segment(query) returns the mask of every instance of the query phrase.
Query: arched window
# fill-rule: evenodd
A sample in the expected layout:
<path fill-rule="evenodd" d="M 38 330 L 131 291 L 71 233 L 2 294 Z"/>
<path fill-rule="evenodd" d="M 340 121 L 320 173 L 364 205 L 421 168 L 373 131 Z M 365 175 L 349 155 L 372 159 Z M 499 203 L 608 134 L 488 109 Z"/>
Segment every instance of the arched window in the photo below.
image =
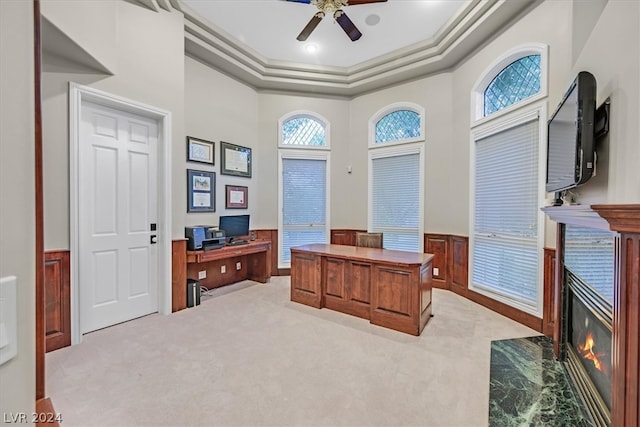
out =
<path fill-rule="evenodd" d="M 543 202 L 544 158 L 544 133 L 546 121 L 546 77 L 547 46 L 535 44 L 516 48 L 496 60 L 480 77 L 471 94 L 472 115 L 470 157 L 471 163 L 470 198 L 471 221 L 469 239 L 469 288 L 477 292 L 539 317 L 542 312 L 542 249 L 544 237 L 544 219 L 540 210 Z"/>
<path fill-rule="evenodd" d="M 376 124 L 375 129 L 375 143 L 383 143 L 391 141 L 402 141 L 408 139 L 416 138 L 421 136 L 420 116 L 417 112 L 409 110 L 398 110 L 390 113 L 381 118 Z"/>
<path fill-rule="evenodd" d="M 384 248 L 419 252 L 423 251 L 424 171 L 424 109 L 419 105 L 408 103 L 399 103 L 385 107 L 372 116 L 369 122 L 369 147 L 368 230 L 372 232 L 380 232 L 384 234 Z"/>
<path fill-rule="evenodd" d="M 381 144 L 414 142 L 424 140 L 424 110 L 421 106 L 410 103 L 397 103 L 386 107 L 375 114 L 369 121 L 370 146 L 377 146 Z"/>
<path fill-rule="evenodd" d="M 280 147 L 301 148 L 305 147 L 314 148 L 328 148 L 328 124 L 326 120 L 312 113 L 306 112 L 295 112 L 281 119 L 279 128 L 280 132 Z"/>
<path fill-rule="evenodd" d="M 548 45 L 534 43 L 517 47 L 507 52 L 499 58 L 484 71 L 476 82 L 472 91 L 472 114 L 471 121 L 473 125 L 486 121 L 494 117 L 502 115 L 547 96 L 547 77 Z"/>
<path fill-rule="evenodd" d="M 513 62 L 506 67 L 493 79 L 484 92 L 484 117 L 529 97 L 536 94 L 540 91 L 540 79 L 541 69 L 540 67 L 541 55 L 537 54 L 523 57 Z"/>
<path fill-rule="evenodd" d="M 330 230 L 330 193 L 330 158 L 329 143 L 330 129 L 329 122 L 316 113 L 305 111 L 297 111 L 283 116 L 279 121 L 279 166 L 278 183 L 279 187 L 278 246 L 278 268 L 290 268 L 290 247 L 311 243 L 329 242 Z"/>

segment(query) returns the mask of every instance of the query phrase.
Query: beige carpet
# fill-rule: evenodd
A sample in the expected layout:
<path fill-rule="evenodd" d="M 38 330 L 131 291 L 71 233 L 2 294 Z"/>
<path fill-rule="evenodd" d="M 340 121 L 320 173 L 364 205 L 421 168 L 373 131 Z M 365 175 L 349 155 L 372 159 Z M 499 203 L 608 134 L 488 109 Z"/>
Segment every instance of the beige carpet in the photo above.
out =
<path fill-rule="evenodd" d="M 266 285 L 248 281 L 216 290 L 199 306 L 167 316 L 155 314 L 85 335 L 82 344 L 46 354 L 47 392 L 63 419 L 63 426 L 458 426 L 487 426 L 488 415 L 490 340 L 537 335 L 534 331 L 448 291 L 433 290 L 433 317 L 419 338 L 371 325 L 368 321 L 325 309 L 319 310 L 289 302 L 289 277 L 275 277 Z"/>

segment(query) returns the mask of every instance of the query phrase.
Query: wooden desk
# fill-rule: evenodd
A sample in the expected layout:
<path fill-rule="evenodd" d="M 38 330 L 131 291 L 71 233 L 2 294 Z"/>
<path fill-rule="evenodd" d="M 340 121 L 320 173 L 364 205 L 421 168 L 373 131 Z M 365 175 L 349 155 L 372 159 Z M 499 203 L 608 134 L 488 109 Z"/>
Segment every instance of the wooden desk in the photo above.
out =
<path fill-rule="evenodd" d="M 367 319 L 374 324 L 414 335 L 420 335 L 431 315 L 432 263 L 434 255 L 428 254 L 360 247 L 326 244 L 312 244 L 291 248 L 291 301 L 297 302 L 318 308 L 328 308 Z"/>
<path fill-rule="evenodd" d="M 174 241 L 172 295 L 173 300 L 172 311 L 177 311 L 186 308 L 186 291 L 187 279 L 197 280 L 201 286 L 211 289 L 248 279 L 265 283 L 271 278 L 271 257 L 272 245 L 270 240 L 259 240 L 251 241 L 247 244 L 234 246 L 226 246 L 218 249 L 193 251 L 186 251 L 186 241 Z M 204 270 L 206 277 L 202 279 L 198 278 Z"/>

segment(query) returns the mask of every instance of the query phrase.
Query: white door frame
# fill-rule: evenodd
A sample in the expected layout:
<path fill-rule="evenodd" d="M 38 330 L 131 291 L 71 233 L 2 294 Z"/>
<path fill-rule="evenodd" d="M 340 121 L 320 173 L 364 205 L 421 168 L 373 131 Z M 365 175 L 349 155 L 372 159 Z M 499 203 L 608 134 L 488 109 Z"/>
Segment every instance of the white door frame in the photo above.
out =
<path fill-rule="evenodd" d="M 83 102 L 87 101 L 107 107 L 149 118 L 158 122 L 159 133 L 158 138 L 158 241 L 157 245 L 158 255 L 158 311 L 162 314 L 171 314 L 171 166 L 170 148 L 171 144 L 171 113 L 166 111 L 89 87 L 70 82 L 69 87 L 69 121 L 70 143 L 69 151 L 70 189 L 70 251 L 71 273 L 71 345 L 79 344 L 82 340 L 79 311 L 80 306 L 78 277 L 79 277 L 78 253 L 79 243 L 79 189 L 78 182 L 81 111 Z"/>

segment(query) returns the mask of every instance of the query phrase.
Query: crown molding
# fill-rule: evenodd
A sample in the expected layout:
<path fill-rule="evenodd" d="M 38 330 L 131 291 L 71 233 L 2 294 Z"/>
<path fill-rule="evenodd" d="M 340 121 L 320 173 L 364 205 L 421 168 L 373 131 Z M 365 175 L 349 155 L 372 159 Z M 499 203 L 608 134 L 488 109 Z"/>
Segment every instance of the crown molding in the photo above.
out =
<path fill-rule="evenodd" d="M 541 0 L 510 1 L 506 0 L 474 0 L 455 17 L 451 20 L 432 38 L 350 67 L 335 67 L 271 60 L 238 41 L 222 29 L 205 20 L 179 0 L 171 0 L 172 6 L 181 11 L 185 19 L 185 54 L 258 90 L 265 91 L 278 91 L 350 98 L 397 84 L 451 70 L 473 52 L 513 23 L 526 11 L 538 4 Z"/>

